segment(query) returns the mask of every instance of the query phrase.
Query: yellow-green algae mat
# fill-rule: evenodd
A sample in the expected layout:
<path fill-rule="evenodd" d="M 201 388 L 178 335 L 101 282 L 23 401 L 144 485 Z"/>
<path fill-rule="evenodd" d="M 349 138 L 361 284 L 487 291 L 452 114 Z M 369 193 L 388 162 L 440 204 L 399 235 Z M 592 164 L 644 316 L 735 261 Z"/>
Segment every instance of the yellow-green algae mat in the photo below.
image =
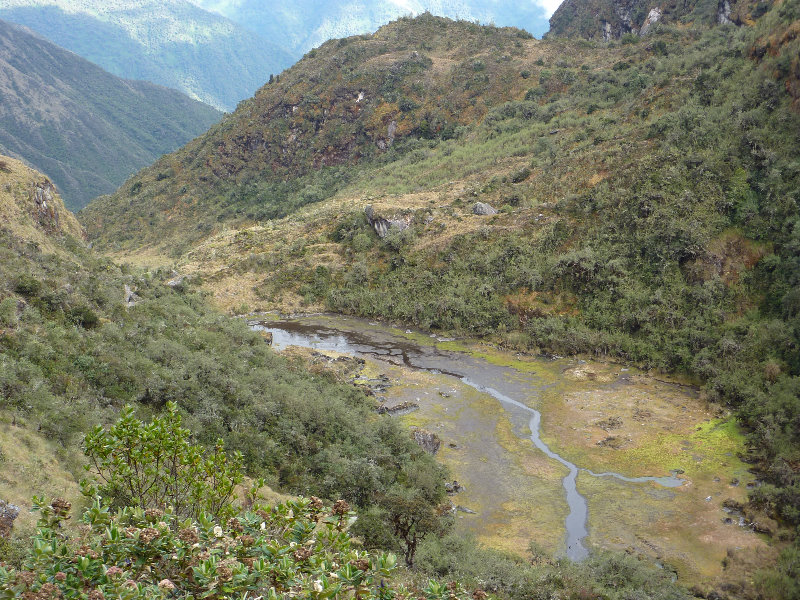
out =
<path fill-rule="evenodd" d="M 727 499 L 743 501 L 752 477 L 737 456 L 744 449 L 742 436 L 732 418 L 716 416 L 692 388 L 652 378 L 640 372 L 615 365 L 567 359 L 547 360 L 510 354 L 486 347 L 456 342 L 435 342 L 423 335 L 392 331 L 417 343 L 466 354 L 506 368 L 510 379 L 537 380 L 537 390 L 518 400 L 542 413 L 541 438 L 555 452 L 581 468 L 577 481 L 578 490 L 587 500 L 589 513 L 587 547 L 628 549 L 656 558 L 676 569 L 682 580 L 691 582 L 718 576 L 728 548 L 765 549 L 767 543 L 749 529 L 727 522 L 722 503 Z M 367 359 L 368 375 L 386 374 L 392 382 L 385 399 L 388 406 L 411 400 L 420 408 L 400 418 L 411 427 L 419 427 L 437 434 L 442 442 L 437 458 L 450 468 L 451 474 L 465 489 L 451 498 L 454 504 L 468 510 L 457 512 L 457 528 L 473 531 L 487 545 L 523 554 L 532 540 L 557 554 L 564 551 L 564 522 L 568 509 L 561 480 L 568 470 L 535 448 L 527 429 L 513 424 L 508 413 L 494 398 L 451 376 Z M 664 488 L 654 482 L 628 483 L 609 477 L 596 477 L 586 471 L 598 473 L 613 471 L 629 477 L 664 476 L 676 471 L 684 482 L 680 487 Z"/>
<path fill-rule="evenodd" d="M 765 547 L 765 542 L 750 530 L 728 522 L 722 504 L 727 498 L 741 502 L 746 499 L 747 486 L 754 479 L 738 456 L 744 449 L 744 439 L 732 417 L 718 417 L 692 389 L 674 383 L 657 380 L 617 365 L 591 364 L 558 361 L 547 366 L 559 375 L 559 383 L 544 394 L 542 405 L 542 438 L 555 450 L 571 461 L 594 472 L 616 471 L 633 477 L 674 471 L 686 482 L 678 488 L 664 489 L 652 483 L 630 485 L 610 478 L 595 478 L 582 471 L 578 478 L 578 489 L 587 499 L 589 507 L 589 544 L 602 547 L 629 548 L 660 558 L 676 567 L 681 575 L 689 579 L 712 577 L 720 572 L 722 561 L 728 549 Z"/>
<path fill-rule="evenodd" d="M 578 490 L 587 500 L 589 512 L 587 547 L 627 549 L 653 557 L 674 567 L 684 581 L 711 578 L 719 574 L 728 549 L 759 549 L 767 546 L 761 537 L 729 518 L 721 505 L 727 499 L 743 502 L 754 479 L 738 456 L 744 449 L 744 439 L 732 416 L 717 417 L 692 387 L 652 378 L 636 370 L 613 364 L 591 363 L 572 359 L 544 360 L 456 342 L 436 343 L 441 350 L 461 351 L 525 375 L 532 372 L 546 384 L 540 400 L 517 398 L 542 412 L 541 438 L 556 453 L 579 466 Z M 515 431 L 497 401 L 450 377 L 395 367 L 383 370 L 399 384 L 389 393 L 408 400 L 411 390 L 421 409 L 402 418 L 409 424 L 435 432 L 443 441 L 438 457 L 466 490 L 453 498 L 454 503 L 476 511 L 477 515 L 459 513 L 459 527 L 474 531 L 485 544 L 522 554 L 532 540 L 556 552 L 563 551 L 564 524 L 567 508 L 561 480 L 568 470 L 538 451 L 528 437 L 530 431 Z M 678 488 L 664 488 L 654 482 L 628 483 L 609 477 L 594 477 L 584 470 L 600 473 L 614 471 L 630 477 L 665 476 L 673 472 L 686 482 Z"/>

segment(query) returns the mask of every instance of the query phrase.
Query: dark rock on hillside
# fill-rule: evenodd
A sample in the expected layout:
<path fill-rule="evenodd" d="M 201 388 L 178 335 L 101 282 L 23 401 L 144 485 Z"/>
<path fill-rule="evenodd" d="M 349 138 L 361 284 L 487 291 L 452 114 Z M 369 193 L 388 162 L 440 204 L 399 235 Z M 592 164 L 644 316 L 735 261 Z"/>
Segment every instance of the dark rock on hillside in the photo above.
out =
<path fill-rule="evenodd" d="M 497 214 L 498 211 L 490 205 L 486 203 L 481 202 L 477 202 L 473 207 L 473 212 L 475 215 L 486 216 Z"/>
<path fill-rule="evenodd" d="M 34 217 L 39 224 L 46 229 L 58 229 L 60 216 L 57 203 L 55 201 L 56 188 L 49 180 L 45 180 L 34 185 L 31 191 L 31 199 L 35 212 Z"/>
<path fill-rule="evenodd" d="M 550 19 L 551 28 L 548 35 L 566 37 L 579 37 L 604 41 L 619 39 L 626 34 L 647 35 L 658 22 L 674 23 L 682 20 L 709 24 L 734 24 L 739 25 L 750 22 L 750 14 L 756 3 L 751 0 L 565 0 Z"/>
<path fill-rule="evenodd" d="M 5 539 L 9 538 L 13 529 L 14 522 L 18 516 L 21 510 L 18 506 L 5 502 L 7 501 L 0 500 L 0 538 Z"/>
<path fill-rule="evenodd" d="M 451 482 L 445 482 L 445 490 L 448 495 L 453 495 L 465 491 L 466 489 L 464 486 L 460 484 L 456 479 Z"/>
<path fill-rule="evenodd" d="M 404 219 L 389 219 L 382 217 L 376 215 L 372 206 L 369 205 L 365 207 L 365 214 L 371 227 L 375 230 L 376 234 L 381 238 L 385 238 L 388 234 L 390 230 L 394 229 L 400 231 L 407 229 L 409 225 Z"/>
<path fill-rule="evenodd" d="M 406 414 L 414 411 L 420 407 L 417 403 L 410 401 L 405 401 L 396 405 L 390 406 L 381 405 L 377 408 L 377 412 L 380 414 L 399 415 Z"/>
<path fill-rule="evenodd" d="M 421 429 L 415 429 L 413 432 L 413 436 L 416 443 L 424 450 L 431 455 L 435 455 L 438 451 L 441 445 L 441 441 L 437 434 Z"/>

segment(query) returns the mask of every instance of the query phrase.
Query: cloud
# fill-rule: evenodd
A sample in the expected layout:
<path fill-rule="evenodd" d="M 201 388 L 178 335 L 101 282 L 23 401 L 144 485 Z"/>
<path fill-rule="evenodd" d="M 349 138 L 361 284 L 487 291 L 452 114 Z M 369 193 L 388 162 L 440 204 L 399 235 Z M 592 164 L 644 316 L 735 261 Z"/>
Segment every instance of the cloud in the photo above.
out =
<path fill-rule="evenodd" d="M 562 2 L 562 0 L 535 0 L 535 3 L 541 7 L 544 11 L 548 19 L 555 12 Z"/>
<path fill-rule="evenodd" d="M 242 4 L 242 0 L 190 0 L 192 3 L 197 5 L 206 10 L 209 10 L 229 17 L 234 14 L 236 9 Z"/>

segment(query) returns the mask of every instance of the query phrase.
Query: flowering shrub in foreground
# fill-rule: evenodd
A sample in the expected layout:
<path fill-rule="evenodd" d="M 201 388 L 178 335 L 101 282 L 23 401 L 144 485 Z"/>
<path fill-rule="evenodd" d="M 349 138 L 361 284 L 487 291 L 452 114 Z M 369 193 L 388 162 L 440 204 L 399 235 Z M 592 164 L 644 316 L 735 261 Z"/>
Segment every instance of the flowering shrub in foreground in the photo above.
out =
<path fill-rule="evenodd" d="M 397 560 L 393 554 L 369 554 L 353 548 L 346 528 L 353 515 L 347 503 L 341 500 L 326 510 L 319 498 L 293 500 L 270 508 L 257 506 L 219 524 L 203 513 L 197 521 L 183 520 L 171 512 L 154 509 L 124 508 L 113 513 L 98 498 L 84 514 L 75 534 L 67 536 L 62 525 L 70 516 L 70 503 L 57 499 L 50 504 L 35 498 L 35 508 L 41 515 L 32 550 L 22 571 L 0 565 L 0 599 L 48 600 L 57 598 L 99 600 L 117 598 L 124 600 L 172 598 L 241 599 L 313 598 L 403 599 L 409 596 L 407 589 L 391 582 Z M 424 593 L 428 599 L 459 599 L 468 597 L 457 585 L 430 582 Z M 475 597 L 486 597 L 481 591 Z"/>

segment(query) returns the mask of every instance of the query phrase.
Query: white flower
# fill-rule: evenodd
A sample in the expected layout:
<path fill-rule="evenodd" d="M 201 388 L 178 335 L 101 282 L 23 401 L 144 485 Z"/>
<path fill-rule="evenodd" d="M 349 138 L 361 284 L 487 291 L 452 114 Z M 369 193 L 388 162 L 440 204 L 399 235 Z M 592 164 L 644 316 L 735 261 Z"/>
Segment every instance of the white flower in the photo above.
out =
<path fill-rule="evenodd" d="M 267 529 L 266 528 L 266 523 L 264 522 L 263 521 L 260 525 L 260 529 L 263 530 Z"/>
<path fill-rule="evenodd" d="M 315 592 L 320 593 L 323 591 L 323 587 L 321 581 L 317 580 L 315 580 L 313 584 L 313 588 Z"/>
<path fill-rule="evenodd" d="M 223 537 L 223 530 L 221 526 L 218 525 L 214 527 L 213 532 L 216 537 L 219 538 Z"/>

